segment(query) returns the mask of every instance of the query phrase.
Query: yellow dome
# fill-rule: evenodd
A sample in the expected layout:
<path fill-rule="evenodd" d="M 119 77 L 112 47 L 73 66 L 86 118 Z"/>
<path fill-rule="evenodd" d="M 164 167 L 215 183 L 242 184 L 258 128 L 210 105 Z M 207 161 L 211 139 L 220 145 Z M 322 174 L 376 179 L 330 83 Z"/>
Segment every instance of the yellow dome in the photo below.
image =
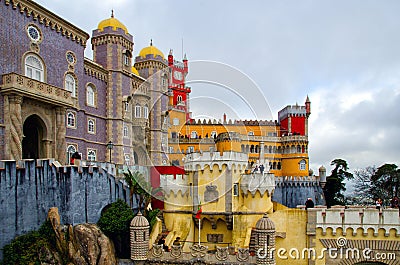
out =
<path fill-rule="evenodd" d="M 147 55 L 153 55 L 155 58 L 158 55 L 162 57 L 164 60 L 164 55 L 159 49 L 152 45 L 152 41 L 151 40 L 150 46 L 144 48 L 140 51 L 139 56 L 143 58 L 146 58 Z"/>
<path fill-rule="evenodd" d="M 111 18 L 106 19 L 102 21 L 98 24 L 98 30 L 102 31 L 107 27 L 111 27 L 115 30 L 117 30 L 117 28 L 120 28 L 124 30 L 126 34 L 128 34 L 128 30 L 125 25 L 121 23 L 118 19 L 114 18 L 113 11 L 112 12 Z"/>
<path fill-rule="evenodd" d="M 135 75 L 140 76 L 138 71 L 133 65 L 131 70 L 133 74 L 134 72 Z"/>

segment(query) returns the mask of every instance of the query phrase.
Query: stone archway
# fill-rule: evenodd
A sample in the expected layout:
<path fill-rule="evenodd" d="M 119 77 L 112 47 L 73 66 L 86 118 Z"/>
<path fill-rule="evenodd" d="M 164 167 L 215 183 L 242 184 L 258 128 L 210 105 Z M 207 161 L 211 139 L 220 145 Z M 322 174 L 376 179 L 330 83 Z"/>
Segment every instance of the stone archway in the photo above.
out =
<path fill-rule="evenodd" d="M 46 139 L 47 133 L 47 129 L 44 122 L 39 116 L 34 114 L 28 117 L 25 121 L 23 125 L 23 134 L 24 136 L 22 142 L 22 159 L 31 159 L 46 158 L 47 148 L 44 143 L 44 139 Z"/>

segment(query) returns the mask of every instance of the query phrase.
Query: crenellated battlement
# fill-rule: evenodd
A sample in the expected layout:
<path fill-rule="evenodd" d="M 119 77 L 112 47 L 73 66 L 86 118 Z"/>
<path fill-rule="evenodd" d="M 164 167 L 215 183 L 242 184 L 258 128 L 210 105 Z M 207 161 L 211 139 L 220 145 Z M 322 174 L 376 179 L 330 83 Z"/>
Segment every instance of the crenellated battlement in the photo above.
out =
<path fill-rule="evenodd" d="M 309 222 L 314 219 L 317 228 L 321 228 L 324 236 L 328 229 L 332 229 L 332 234 L 336 235 L 338 229 L 342 230 L 343 235 L 346 235 L 348 229 L 351 229 L 353 235 L 357 235 L 357 229 L 362 229 L 363 235 L 367 235 L 369 229 L 374 230 L 374 236 L 378 236 L 378 230 L 383 229 L 385 233 L 385 236 L 389 236 L 390 230 L 394 229 L 397 236 L 400 236 L 400 218 L 398 209 L 386 209 L 380 210 L 373 208 L 356 207 L 352 208 L 348 208 L 342 207 L 333 207 L 329 209 L 325 207 L 315 208 L 308 209 Z"/>
<path fill-rule="evenodd" d="M 300 176 L 284 176 L 280 177 L 275 177 L 275 184 L 277 187 L 294 186 L 302 186 L 306 187 L 313 186 L 320 186 L 320 181 L 318 176 L 308 176 L 304 177 Z"/>
<path fill-rule="evenodd" d="M 234 169 L 238 170 L 242 172 L 246 169 L 248 162 L 248 155 L 243 153 L 235 152 L 229 152 L 222 152 L 224 153 L 216 152 L 212 152 L 192 153 L 187 155 L 184 159 L 184 170 L 189 171 L 203 170 L 207 167 L 209 167 L 211 172 L 216 164 L 221 171 L 224 164 L 230 170 Z"/>
<path fill-rule="evenodd" d="M 289 116 L 302 116 L 306 117 L 307 115 L 306 110 L 306 106 L 292 105 L 288 105 L 280 111 L 278 113 L 278 120 L 280 121 L 285 118 Z"/>
<path fill-rule="evenodd" d="M 206 119 L 201 120 L 199 119 L 196 121 L 195 119 L 191 119 L 186 122 L 187 125 L 219 125 L 223 124 L 226 125 L 247 126 L 275 126 L 279 125 L 278 121 L 277 120 L 273 121 L 274 120 L 234 120 L 230 119 L 226 121 L 222 121 L 221 119 L 217 120 L 215 119 L 211 120 L 211 119 L 206 120 Z"/>
<path fill-rule="evenodd" d="M 181 175 L 177 174 L 175 178 L 174 175 L 160 175 L 160 186 L 163 189 L 165 196 L 169 197 L 172 193 L 175 197 L 177 196 L 180 191 L 183 197 L 185 194 L 186 196 L 188 195 L 190 190 L 190 186 L 188 182 L 185 179 L 185 175 Z"/>
<path fill-rule="evenodd" d="M 129 204 L 129 187 L 121 180 L 117 179 L 110 172 L 118 171 L 118 168 L 105 166 L 101 164 L 94 165 L 90 164 L 77 166 L 73 165 L 64 166 L 53 159 L 26 159 L 28 160 L 14 161 L 10 160 L 0 161 L 0 220 L 2 220 L 2 235 L 0 239 L 0 248 L 7 244 L 16 236 L 38 228 L 46 219 L 48 208 L 57 207 L 60 212 L 61 221 L 66 224 L 75 224 L 87 222 L 96 223 L 100 217 L 101 209 L 120 198 Z M 132 206 L 136 207 L 136 200 Z"/>
<path fill-rule="evenodd" d="M 275 179 L 274 174 L 270 173 L 251 173 L 253 174 L 248 174 L 242 175 L 241 180 L 240 187 L 243 193 L 246 195 L 250 192 L 253 196 L 255 195 L 258 190 L 262 196 L 263 195 L 268 191 L 267 195 L 270 196 L 273 194 L 275 187 Z"/>

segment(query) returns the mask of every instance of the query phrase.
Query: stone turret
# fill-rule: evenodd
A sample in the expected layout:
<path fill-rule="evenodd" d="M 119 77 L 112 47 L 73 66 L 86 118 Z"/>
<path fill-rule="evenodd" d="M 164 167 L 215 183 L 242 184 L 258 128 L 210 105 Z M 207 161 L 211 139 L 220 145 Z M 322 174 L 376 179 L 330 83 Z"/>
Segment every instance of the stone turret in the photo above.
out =
<path fill-rule="evenodd" d="M 146 218 L 142 215 L 140 211 L 132 220 L 130 226 L 130 234 L 131 256 L 131 260 L 135 261 L 135 264 L 142 264 L 141 262 L 146 260 L 149 249 L 149 231 L 150 225 Z"/>
<path fill-rule="evenodd" d="M 319 176 L 322 189 L 323 187 L 324 189 L 324 187 L 326 183 L 326 168 L 323 166 L 322 165 L 319 169 Z"/>
<path fill-rule="evenodd" d="M 266 212 L 263 217 L 257 221 L 255 229 L 256 234 L 257 264 L 275 265 L 275 258 L 274 254 L 275 244 L 275 233 L 276 235 L 275 224 L 268 217 Z"/>

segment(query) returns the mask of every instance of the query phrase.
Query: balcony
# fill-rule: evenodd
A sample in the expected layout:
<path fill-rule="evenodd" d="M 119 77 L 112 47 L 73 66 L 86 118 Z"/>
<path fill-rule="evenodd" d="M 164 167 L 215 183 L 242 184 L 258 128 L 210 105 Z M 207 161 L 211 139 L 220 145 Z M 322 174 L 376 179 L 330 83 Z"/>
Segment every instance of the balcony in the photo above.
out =
<path fill-rule="evenodd" d="M 70 107 L 74 105 L 74 100 L 71 96 L 71 92 L 64 89 L 41 82 L 15 73 L 9 73 L 3 75 L 2 81 L 2 85 L 0 87 L 0 92 L 4 94 L 5 93 L 14 93 L 19 94 L 25 97 L 32 98 L 43 102 L 48 103 L 55 105 L 60 106 Z"/>

